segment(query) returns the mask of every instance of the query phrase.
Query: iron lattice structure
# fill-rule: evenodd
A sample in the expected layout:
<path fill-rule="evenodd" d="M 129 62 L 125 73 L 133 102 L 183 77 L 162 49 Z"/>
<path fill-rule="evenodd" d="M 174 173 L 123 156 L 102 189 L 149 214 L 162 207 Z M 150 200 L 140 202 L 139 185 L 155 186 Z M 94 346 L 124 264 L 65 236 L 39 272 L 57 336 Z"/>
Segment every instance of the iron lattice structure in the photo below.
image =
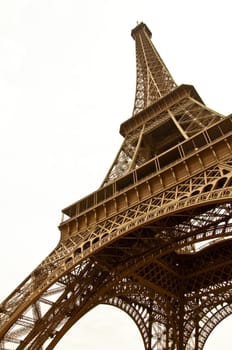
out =
<path fill-rule="evenodd" d="M 60 225 L 61 238 L 56 248 L 41 263 L 13 292 L 1 305 L 0 322 L 1 349 L 51 350 L 77 320 L 98 304 L 113 305 L 123 310 L 131 316 L 141 333 L 145 350 L 202 350 L 207 338 L 217 324 L 232 313 L 232 217 L 232 152 L 232 116 L 226 117 L 206 107 L 193 86 L 185 85 L 177 86 L 151 42 L 151 33 L 145 24 L 141 23 L 131 32 L 136 44 L 137 78 L 133 116 L 121 125 L 120 132 L 125 139 L 106 177 L 98 190 L 63 210 L 65 218 Z"/>

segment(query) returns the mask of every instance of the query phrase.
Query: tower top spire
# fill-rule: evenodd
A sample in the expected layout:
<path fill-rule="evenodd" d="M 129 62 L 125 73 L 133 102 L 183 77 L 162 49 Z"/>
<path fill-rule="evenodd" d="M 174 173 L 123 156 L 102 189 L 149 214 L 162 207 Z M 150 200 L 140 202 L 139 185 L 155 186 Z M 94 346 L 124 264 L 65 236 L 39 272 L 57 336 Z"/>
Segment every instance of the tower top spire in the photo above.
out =
<path fill-rule="evenodd" d="M 152 103 L 156 101 L 177 87 L 175 82 L 167 68 L 153 44 L 151 40 L 152 34 L 147 25 L 141 22 L 130 32 L 135 41 L 136 47 L 136 70 L 137 74 L 136 81 L 136 90 L 133 114 L 136 114 L 147 107 Z"/>
<path fill-rule="evenodd" d="M 134 39 L 136 39 L 136 35 L 139 31 L 143 30 L 147 33 L 150 38 L 152 37 L 152 33 L 151 32 L 145 23 L 141 22 L 139 22 L 141 23 L 137 22 L 137 26 L 133 29 L 132 28 L 131 35 Z"/>

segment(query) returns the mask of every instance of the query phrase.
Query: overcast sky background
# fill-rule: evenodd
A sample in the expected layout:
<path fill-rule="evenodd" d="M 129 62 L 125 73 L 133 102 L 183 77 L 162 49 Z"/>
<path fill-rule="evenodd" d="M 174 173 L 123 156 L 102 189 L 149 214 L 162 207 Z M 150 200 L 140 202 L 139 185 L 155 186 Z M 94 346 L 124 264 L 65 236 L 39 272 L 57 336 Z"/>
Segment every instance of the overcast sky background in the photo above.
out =
<path fill-rule="evenodd" d="M 58 225 L 61 220 L 61 209 L 97 189 L 101 184 L 122 142 L 118 131 L 120 124 L 131 116 L 135 92 L 135 48 L 130 33 L 138 21 L 144 21 L 153 33 L 153 42 L 177 83 L 193 84 L 208 107 L 226 115 L 232 113 L 231 85 L 232 71 L 231 28 L 231 1 L 174 0 L 84 0 L 0 0 L 0 158 L 1 162 L 0 181 L 1 248 L 0 261 L 0 300 L 4 299 L 45 257 L 56 245 L 59 239 Z M 142 340 L 133 322 L 123 312 L 107 307 L 98 307 L 75 325 L 55 348 L 68 350 L 79 349 L 143 350 Z M 220 323 L 218 342 L 211 336 L 205 350 L 232 348 L 231 329 L 232 321 Z"/>

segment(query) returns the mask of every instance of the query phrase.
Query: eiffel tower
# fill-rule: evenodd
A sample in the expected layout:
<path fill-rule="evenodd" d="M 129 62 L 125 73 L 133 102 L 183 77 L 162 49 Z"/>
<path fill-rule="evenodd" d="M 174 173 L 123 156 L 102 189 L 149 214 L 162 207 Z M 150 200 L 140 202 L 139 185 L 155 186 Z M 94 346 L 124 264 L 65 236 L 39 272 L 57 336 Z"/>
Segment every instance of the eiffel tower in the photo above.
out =
<path fill-rule="evenodd" d="M 140 331 L 145 350 L 202 350 L 208 337 L 217 324 L 232 313 L 232 201 L 232 119 L 216 112 L 206 106 L 192 85 L 177 85 L 152 43 L 150 30 L 144 23 L 140 23 L 132 31 L 132 36 L 135 41 L 137 72 L 135 102 L 132 116 L 120 125 L 120 132 L 124 140 L 109 171 L 98 190 L 63 209 L 64 217 L 59 227 L 61 235 L 58 245 L 0 305 L 0 349 L 51 350 L 73 325 L 85 314 L 99 304 L 113 305 L 129 314 Z"/>

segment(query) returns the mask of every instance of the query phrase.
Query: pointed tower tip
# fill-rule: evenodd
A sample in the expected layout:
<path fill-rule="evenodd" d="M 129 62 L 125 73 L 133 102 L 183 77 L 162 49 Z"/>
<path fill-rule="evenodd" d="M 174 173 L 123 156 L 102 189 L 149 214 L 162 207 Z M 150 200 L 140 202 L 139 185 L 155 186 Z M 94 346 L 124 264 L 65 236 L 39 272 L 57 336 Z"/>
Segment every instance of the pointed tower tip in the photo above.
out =
<path fill-rule="evenodd" d="M 141 22 L 131 31 L 131 35 L 133 38 L 134 40 L 136 36 L 141 30 L 145 30 L 145 31 L 151 39 L 152 35 L 152 33 L 149 29 L 145 23 Z"/>

